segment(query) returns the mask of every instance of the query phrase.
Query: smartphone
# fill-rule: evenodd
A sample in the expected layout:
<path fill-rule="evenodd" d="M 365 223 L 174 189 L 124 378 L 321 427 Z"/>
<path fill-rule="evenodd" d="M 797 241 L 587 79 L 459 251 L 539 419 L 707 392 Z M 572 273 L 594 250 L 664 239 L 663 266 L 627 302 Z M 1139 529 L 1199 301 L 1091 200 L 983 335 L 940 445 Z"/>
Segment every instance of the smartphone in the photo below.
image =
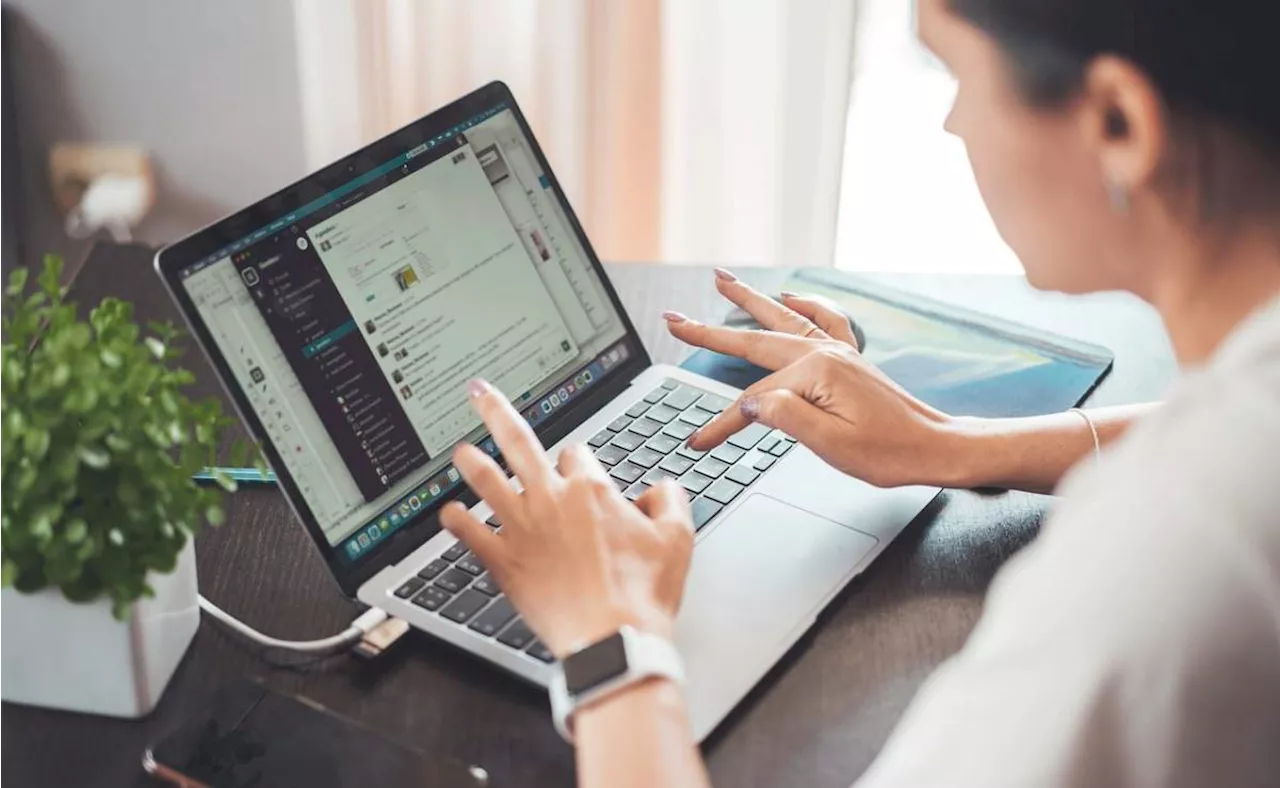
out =
<path fill-rule="evenodd" d="M 369 785 L 390 788 L 490 788 L 486 770 L 444 757 L 430 756 L 390 740 L 307 699 L 275 693 L 256 681 L 244 678 L 222 689 L 208 708 L 144 753 L 143 766 L 148 773 L 182 788 L 253 788 L 306 786 L 310 788 L 364 788 Z"/>

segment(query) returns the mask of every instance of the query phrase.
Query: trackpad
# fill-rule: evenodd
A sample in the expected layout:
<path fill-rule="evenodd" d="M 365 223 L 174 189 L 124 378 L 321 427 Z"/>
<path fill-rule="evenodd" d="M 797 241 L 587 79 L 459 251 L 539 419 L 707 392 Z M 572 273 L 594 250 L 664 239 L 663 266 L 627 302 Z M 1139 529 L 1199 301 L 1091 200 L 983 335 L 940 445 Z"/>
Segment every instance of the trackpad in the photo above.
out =
<path fill-rule="evenodd" d="M 741 695 L 767 671 L 776 657 L 779 644 L 793 640 L 809 625 L 828 596 L 878 544 L 874 537 L 756 492 L 722 522 L 696 547 L 677 629 L 677 640 L 688 670 L 687 692 L 695 718 L 723 704 L 724 693 Z"/>

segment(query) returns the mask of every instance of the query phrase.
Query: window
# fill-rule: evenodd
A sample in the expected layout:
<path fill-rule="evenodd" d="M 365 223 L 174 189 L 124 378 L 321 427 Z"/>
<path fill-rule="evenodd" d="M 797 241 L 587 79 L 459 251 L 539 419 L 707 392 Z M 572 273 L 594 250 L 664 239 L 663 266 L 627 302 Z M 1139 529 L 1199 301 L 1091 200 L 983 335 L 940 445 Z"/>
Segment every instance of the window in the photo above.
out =
<path fill-rule="evenodd" d="M 862 0 L 859 6 L 852 94 L 848 116 L 835 254 L 835 267 L 855 271 L 984 273 L 1020 273 L 1022 269 L 1012 252 L 1000 239 L 982 201 L 961 142 L 944 131 L 943 124 L 955 92 L 955 82 L 915 39 L 914 5 L 897 0 Z"/>

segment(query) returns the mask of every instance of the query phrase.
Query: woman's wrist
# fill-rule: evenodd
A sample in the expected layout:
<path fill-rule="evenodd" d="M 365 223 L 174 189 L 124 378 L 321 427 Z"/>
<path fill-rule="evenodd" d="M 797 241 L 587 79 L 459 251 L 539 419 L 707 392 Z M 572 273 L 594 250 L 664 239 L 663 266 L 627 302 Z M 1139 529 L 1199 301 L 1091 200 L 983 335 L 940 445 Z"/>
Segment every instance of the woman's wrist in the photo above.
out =
<path fill-rule="evenodd" d="M 935 478 L 930 484 L 953 489 L 969 489 L 994 485 L 1001 477 L 1000 467 L 1003 459 L 999 430 L 994 427 L 996 420 L 973 417 L 948 417 L 939 427 L 940 437 L 936 454 Z"/>
<path fill-rule="evenodd" d="M 548 643 L 549 649 L 560 659 L 613 635 L 625 624 L 639 631 L 669 640 L 673 639 L 674 623 L 671 616 L 655 609 L 643 610 L 628 610 L 621 608 L 608 608 L 595 613 L 578 616 L 564 628 L 564 634 L 553 643 Z"/>

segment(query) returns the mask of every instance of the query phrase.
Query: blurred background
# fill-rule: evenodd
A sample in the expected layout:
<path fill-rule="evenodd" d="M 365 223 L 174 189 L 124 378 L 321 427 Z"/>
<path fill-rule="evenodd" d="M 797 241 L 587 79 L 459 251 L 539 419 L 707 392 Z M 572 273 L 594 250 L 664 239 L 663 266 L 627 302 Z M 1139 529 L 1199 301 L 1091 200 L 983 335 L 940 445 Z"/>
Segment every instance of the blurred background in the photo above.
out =
<path fill-rule="evenodd" d="M 905 0 L 453 0 L 13 0 L 3 5 L 5 267 L 59 251 L 74 261 L 95 236 L 163 244 L 255 200 L 489 80 L 500 79 L 512 86 L 602 259 L 676 264 L 827 266 L 860 271 L 1013 272 L 1018 264 L 994 232 L 973 182 L 962 145 L 941 130 L 955 83 L 915 41 L 913 3 Z M 94 180 L 117 172 L 129 177 L 98 189 L 107 198 L 137 202 L 136 216 L 99 227 L 85 195 Z"/>

